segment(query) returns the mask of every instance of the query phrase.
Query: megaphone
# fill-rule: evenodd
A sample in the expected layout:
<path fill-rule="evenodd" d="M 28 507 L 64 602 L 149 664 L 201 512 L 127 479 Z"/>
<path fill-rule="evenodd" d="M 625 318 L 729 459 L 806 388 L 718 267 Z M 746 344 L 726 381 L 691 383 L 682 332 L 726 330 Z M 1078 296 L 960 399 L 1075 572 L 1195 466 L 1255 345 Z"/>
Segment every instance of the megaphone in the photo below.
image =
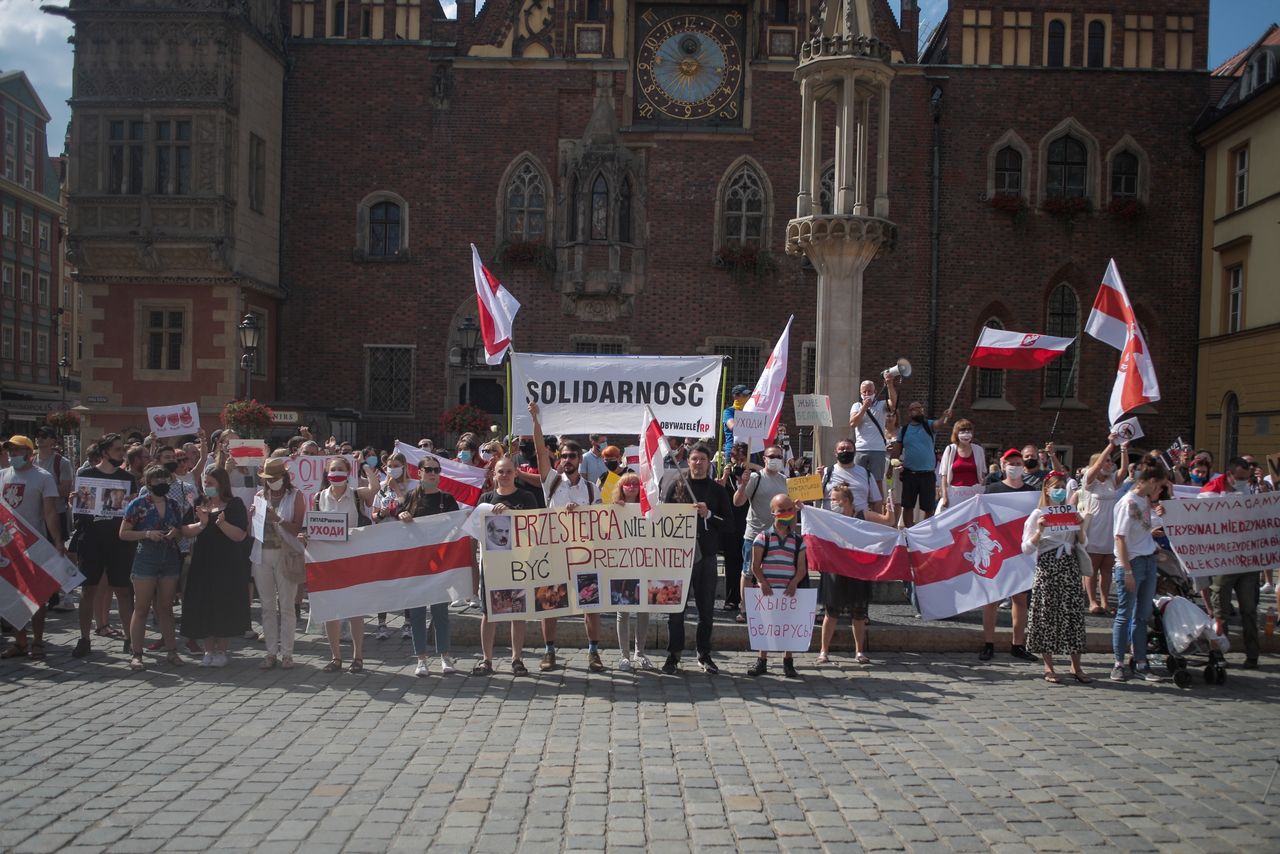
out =
<path fill-rule="evenodd" d="M 905 379 L 910 377 L 912 372 L 912 367 L 910 362 L 905 358 L 899 358 L 895 365 L 884 372 L 884 376 L 896 376 Z"/>

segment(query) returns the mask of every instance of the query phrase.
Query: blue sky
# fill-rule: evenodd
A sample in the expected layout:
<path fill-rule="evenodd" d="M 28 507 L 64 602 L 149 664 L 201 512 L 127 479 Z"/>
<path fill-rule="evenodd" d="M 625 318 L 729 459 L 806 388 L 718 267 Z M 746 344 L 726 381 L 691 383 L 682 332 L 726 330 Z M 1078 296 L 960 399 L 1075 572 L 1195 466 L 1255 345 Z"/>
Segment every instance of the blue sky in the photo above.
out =
<path fill-rule="evenodd" d="M 0 0 L 0 70 L 24 69 L 52 116 L 49 131 L 49 149 L 51 154 L 60 154 L 70 111 L 65 102 L 70 97 L 71 83 L 72 51 L 67 39 L 71 32 L 70 22 L 63 18 L 42 13 L 39 9 L 41 3 L 58 3 L 62 0 Z M 1267 25 L 1280 19 L 1280 5 L 1274 0 L 1210 0 L 1211 15 L 1210 38 L 1210 66 L 1216 65 L 1257 38 Z M 947 0 L 920 0 L 922 32 L 938 22 L 946 8 Z M 899 8 L 899 0 L 889 0 L 895 9 Z"/>

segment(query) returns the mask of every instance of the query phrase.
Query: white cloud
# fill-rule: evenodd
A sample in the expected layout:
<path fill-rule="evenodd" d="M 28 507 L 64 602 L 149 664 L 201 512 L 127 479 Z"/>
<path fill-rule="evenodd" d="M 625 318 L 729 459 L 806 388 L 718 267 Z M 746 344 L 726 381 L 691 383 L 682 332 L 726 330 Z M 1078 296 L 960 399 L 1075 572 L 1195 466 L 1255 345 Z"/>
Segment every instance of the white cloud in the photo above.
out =
<path fill-rule="evenodd" d="M 42 0 L 0 0 L 0 68 L 4 71 L 21 70 L 25 72 L 52 117 L 48 127 L 48 146 L 51 154 L 62 153 L 65 132 L 71 113 L 66 101 L 71 95 L 73 52 L 67 40 L 72 31 L 72 23 L 65 18 L 42 12 L 39 7 Z"/>

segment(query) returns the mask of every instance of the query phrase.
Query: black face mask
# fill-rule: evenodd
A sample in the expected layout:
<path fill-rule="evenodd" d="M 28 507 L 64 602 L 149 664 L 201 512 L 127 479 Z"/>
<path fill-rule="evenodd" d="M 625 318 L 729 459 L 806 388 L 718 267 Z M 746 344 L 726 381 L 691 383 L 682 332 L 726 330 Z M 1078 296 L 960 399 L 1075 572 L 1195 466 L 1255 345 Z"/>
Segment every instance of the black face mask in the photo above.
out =
<path fill-rule="evenodd" d="M 1039 465 L 1038 459 L 1033 459 L 1024 461 L 1025 468 L 1029 471 L 1037 469 Z"/>
<path fill-rule="evenodd" d="M 849 451 L 837 453 L 836 458 L 839 463 L 843 465 L 848 465 L 854 462 L 855 458 L 855 452 Z"/>
<path fill-rule="evenodd" d="M 533 443 L 520 444 L 520 451 L 526 458 L 531 457 L 535 454 L 535 448 Z"/>
<path fill-rule="evenodd" d="M 150 489 L 151 493 L 159 497 L 165 497 L 169 492 L 171 487 L 170 483 L 165 482 L 154 484 Z"/>
<path fill-rule="evenodd" d="M 912 415 L 911 418 L 912 421 L 918 423 L 924 423 L 926 419 L 922 413 L 918 415 Z"/>
<path fill-rule="evenodd" d="M 620 465 L 620 461 L 611 459 L 606 459 L 605 462 L 607 468 L 611 471 L 616 471 Z"/>
<path fill-rule="evenodd" d="M 162 464 L 164 468 L 171 473 L 176 471 L 178 464 L 176 461 L 172 461 Z"/>

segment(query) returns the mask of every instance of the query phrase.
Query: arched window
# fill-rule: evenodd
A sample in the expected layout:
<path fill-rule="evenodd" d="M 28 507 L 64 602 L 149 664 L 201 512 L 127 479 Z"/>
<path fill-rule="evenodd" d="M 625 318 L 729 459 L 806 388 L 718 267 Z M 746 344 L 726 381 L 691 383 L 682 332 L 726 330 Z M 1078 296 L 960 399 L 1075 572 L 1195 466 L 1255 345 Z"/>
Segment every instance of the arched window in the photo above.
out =
<path fill-rule="evenodd" d="M 1091 68 L 1104 68 L 1106 26 L 1099 20 L 1093 20 L 1088 24 L 1087 45 L 1087 66 Z"/>
<path fill-rule="evenodd" d="M 1011 146 L 1006 146 L 997 152 L 995 163 L 995 193 L 1006 195 L 1020 195 L 1022 190 L 1022 172 L 1023 164 L 1022 155 Z"/>
<path fill-rule="evenodd" d="M 729 181 L 723 201 L 725 243 L 731 242 L 744 246 L 748 244 L 760 245 L 763 239 L 766 202 L 764 189 L 760 177 L 753 167 L 743 164 Z"/>
<path fill-rule="evenodd" d="M 1088 169 L 1088 153 L 1084 143 L 1069 134 L 1054 140 L 1049 144 L 1047 153 L 1046 196 L 1052 198 L 1084 197 L 1086 193 L 1086 185 Z"/>
<path fill-rule="evenodd" d="M 1065 63 L 1065 24 L 1060 20 L 1051 20 L 1048 25 L 1047 48 L 1047 66 L 1052 67 L 1063 67 Z"/>
<path fill-rule="evenodd" d="M 979 368 L 977 383 L 977 398 L 981 400 L 1004 399 L 1004 388 L 1005 374 L 1004 370 L 995 369 Z M 1003 330 L 1005 326 L 996 318 L 989 318 L 983 326 L 993 329 Z"/>
<path fill-rule="evenodd" d="M 1077 337 L 1079 333 L 1080 314 L 1078 299 L 1073 289 L 1067 284 L 1060 284 L 1051 292 L 1048 305 L 1047 334 L 1058 337 Z M 1045 370 L 1045 398 L 1057 399 L 1076 396 L 1076 366 L 1078 355 L 1077 343 L 1073 343 L 1063 356 L 1050 363 Z"/>
<path fill-rule="evenodd" d="M 572 242 L 578 240 L 579 226 L 578 220 L 581 208 L 579 194 L 579 182 L 576 175 L 571 179 L 568 203 L 567 239 Z"/>
<path fill-rule="evenodd" d="M 833 211 L 834 189 L 834 165 L 825 169 L 821 176 L 819 198 L 821 215 L 831 215 Z"/>
<path fill-rule="evenodd" d="M 369 230 L 367 254 L 371 257 L 390 257 L 398 254 L 401 246 L 401 210 L 399 205 L 390 201 L 374 204 L 369 211 Z"/>
<path fill-rule="evenodd" d="M 619 197 L 618 224 L 618 240 L 623 243 L 631 243 L 633 239 L 632 216 L 632 186 L 630 177 L 624 177 Z"/>
<path fill-rule="evenodd" d="M 329 35 L 332 37 L 341 38 L 346 36 L 346 25 L 347 5 L 345 0 L 335 0 L 332 5 L 332 17 Z"/>
<path fill-rule="evenodd" d="M 595 240 L 608 240 L 608 216 L 609 200 L 608 185 L 603 175 L 597 175 L 592 185 L 591 192 L 590 215 L 590 239 Z"/>
<path fill-rule="evenodd" d="M 1111 180 L 1111 197 L 1117 199 L 1130 199 L 1138 197 L 1139 160 L 1136 155 L 1128 151 L 1118 152 L 1112 159 Z"/>
<path fill-rule="evenodd" d="M 506 194 L 506 239 L 511 242 L 541 241 L 545 235 L 546 217 L 546 188 L 540 173 L 532 163 L 526 160 L 513 174 L 508 184 Z"/>
<path fill-rule="evenodd" d="M 1224 401 L 1222 411 L 1222 453 L 1221 460 L 1226 461 L 1238 456 L 1239 420 L 1239 407 L 1237 395 L 1229 392 Z"/>

